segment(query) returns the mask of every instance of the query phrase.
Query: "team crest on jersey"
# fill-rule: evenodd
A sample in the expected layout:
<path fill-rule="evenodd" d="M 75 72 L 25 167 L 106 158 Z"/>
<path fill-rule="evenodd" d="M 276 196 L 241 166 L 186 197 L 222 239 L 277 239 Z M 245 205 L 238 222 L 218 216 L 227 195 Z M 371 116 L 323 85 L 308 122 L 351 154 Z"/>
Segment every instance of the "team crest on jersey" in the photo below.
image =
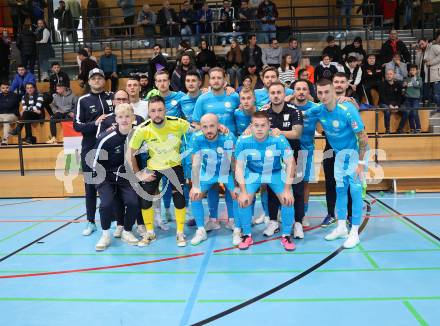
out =
<path fill-rule="evenodd" d="M 90 112 L 92 113 L 96 113 L 97 111 L 95 106 L 93 105 L 94 106 L 90 106 Z"/>
<path fill-rule="evenodd" d="M 284 114 L 283 117 L 284 117 L 284 121 L 288 121 L 289 119 L 289 114 Z"/>
<path fill-rule="evenodd" d="M 112 101 L 113 100 L 109 99 L 107 100 L 106 101 L 109 106 L 112 106 Z"/>
<path fill-rule="evenodd" d="M 269 149 L 265 151 L 265 156 L 270 157 L 274 156 L 273 155 L 273 154 L 272 150 Z"/>
<path fill-rule="evenodd" d="M 122 153 L 122 150 L 120 144 L 119 146 L 116 146 L 114 152 L 116 153 L 114 154 L 118 154 Z"/>
<path fill-rule="evenodd" d="M 333 120 L 332 124 L 334 128 L 338 128 L 339 126 L 339 121 L 337 120 Z"/>
<path fill-rule="evenodd" d="M 171 103 L 173 106 L 176 106 L 178 102 L 176 101 L 178 100 L 172 100 Z"/>
<path fill-rule="evenodd" d="M 169 134 L 168 137 L 168 139 L 174 139 L 175 137 L 175 135 L 173 134 Z"/>
<path fill-rule="evenodd" d="M 224 150 L 223 148 L 219 147 L 217 147 L 217 153 L 219 154 L 223 154 Z"/>
<path fill-rule="evenodd" d="M 231 102 L 227 101 L 228 102 L 225 102 L 224 106 L 227 108 L 231 108 L 232 105 Z"/>

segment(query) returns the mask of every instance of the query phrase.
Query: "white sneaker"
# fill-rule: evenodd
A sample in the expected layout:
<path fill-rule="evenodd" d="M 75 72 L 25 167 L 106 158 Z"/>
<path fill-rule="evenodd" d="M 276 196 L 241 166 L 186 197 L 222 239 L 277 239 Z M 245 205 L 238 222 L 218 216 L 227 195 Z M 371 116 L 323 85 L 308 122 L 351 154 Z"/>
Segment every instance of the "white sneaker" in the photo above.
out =
<path fill-rule="evenodd" d="M 238 246 L 242 240 L 242 234 L 241 229 L 237 228 L 236 227 L 233 231 L 232 238 L 232 242 L 234 246 Z"/>
<path fill-rule="evenodd" d="M 302 224 L 298 222 L 296 222 L 295 221 L 293 230 L 294 238 L 297 239 L 302 239 L 304 238 L 304 234 Z"/>
<path fill-rule="evenodd" d="M 182 233 L 178 233 L 176 234 L 176 238 L 177 246 L 180 247 L 184 247 L 186 246 L 186 242 L 185 235 Z"/>
<path fill-rule="evenodd" d="M 205 229 L 203 228 L 198 228 L 196 231 L 195 235 L 192 239 L 191 241 L 191 245 L 195 246 L 199 244 L 203 241 L 207 240 L 207 234 Z"/>
<path fill-rule="evenodd" d="M 143 237 L 138 243 L 137 245 L 140 247 L 144 247 L 148 245 L 156 240 L 156 236 L 154 232 L 152 231 L 147 231 Z"/>
<path fill-rule="evenodd" d="M 226 229 L 228 229 L 232 231 L 236 228 L 235 227 L 234 219 L 230 219 L 224 224 L 226 225 L 224 225 Z"/>
<path fill-rule="evenodd" d="M 353 230 L 351 231 L 350 231 L 349 235 L 346 241 L 344 242 L 343 247 L 347 249 L 350 249 L 356 247 L 360 242 L 359 236 L 357 231 Z"/>
<path fill-rule="evenodd" d="M 348 231 L 346 226 L 345 225 L 341 226 L 338 225 L 331 233 L 325 236 L 325 240 L 330 241 L 331 241 L 335 240 L 339 238 L 346 238 L 348 235 Z"/>
<path fill-rule="evenodd" d="M 268 225 L 264 231 L 263 234 L 265 236 L 270 237 L 274 235 L 274 233 L 278 233 L 280 231 L 279 228 L 279 223 L 276 221 L 271 221 L 273 220 L 269 221 Z"/>
<path fill-rule="evenodd" d="M 170 227 L 161 220 L 159 220 L 158 222 L 157 220 L 157 225 L 160 229 L 164 231 L 168 231 Z"/>
<path fill-rule="evenodd" d="M 137 225 L 137 232 L 140 237 L 143 238 L 146 234 L 147 233 L 145 225 Z"/>
<path fill-rule="evenodd" d="M 121 236 L 124 230 L 124 227 L 121 225 L 117 225 L 115 230 L 113 234 L 114 237 L 117 238 L 121 238 Z"/>
<path fill-rule="evenodd" d="M 121 239 L 123 241 L 130 245 L 138 245 L 139 240 L 131 231 L 127 231 L 123 230 L 122 232 Z"/>
<path fill-rule="evenodd" d="M 208 232 L 213 230 L 217 230 L 221 228 L 221 227 L 217 219 L 213 220 L 214 219 L 210 219 L 206 224 L 205 226 L 205 230 Z"/>
<path fill-rule="evenodd" d="M 253 221 L 252 219 L 252 224 L 255 225 L 261 224 L 265 222 L 266 217 L 264 213 L 260 215 L 256 217 L 254 217 Z"/>
<path fill-rule="evenodd" d="M 101 238 L 100 238 L 95 247 L 96 251 L 103 251 L 109 246 L 111 242 L 111 238 L 110 236 L 106 234 L 102 234 Z"/>
<path fill-rule="evenodd" d="M 310 225 L 309 219 L 305 217 L 304 217 L 302 222 L 302 226 L 307 227 L 311 226 Z"/>
<path fill-rule="evenodd" d="M 97 230 L 96 224 L 94 223 L 88 222 L 86 228 L 82 231 L 82 235 L 84 236 L 88 236 L 90 235 Z"/>

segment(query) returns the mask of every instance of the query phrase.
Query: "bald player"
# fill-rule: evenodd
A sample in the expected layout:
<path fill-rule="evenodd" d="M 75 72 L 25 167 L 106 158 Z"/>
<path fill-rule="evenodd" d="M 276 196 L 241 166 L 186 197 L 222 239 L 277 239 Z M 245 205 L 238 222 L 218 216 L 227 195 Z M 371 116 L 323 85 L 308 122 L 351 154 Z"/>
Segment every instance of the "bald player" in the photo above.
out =
<path fill-rule="evenodd" d="M 204 195 L 216 184 L 221 183 L 225 185 L 226 189 L 230 192 L 231 196 L 226 196 L 226 205 L 235 213 L 237 208 L 236 203 L 236 195 L 234 191 L 234 178 L 232 172 L 233 163 L 232 159 L 232 155 L 236 138 L 232 133 L 223 134 L 219 132 L 219 123 L 217 115 L 213 113 L 207 113 L 201 117 L 200 122 L 201 129 L 193 135 L 192 146 L 192 187 L 190 193 L 191 204 L 193 215 L 196 221 L 197 228 L 196 233 L 191 242 L 192 245 L 197 245 L 208 238 L 204 225 L 204 212 L 202 202 Z M 237 226 L 238 218 L 235 222 L 235 227 L 233 231 L 233 245 L 239 245 L 241 238 L 241 229 Z"/>

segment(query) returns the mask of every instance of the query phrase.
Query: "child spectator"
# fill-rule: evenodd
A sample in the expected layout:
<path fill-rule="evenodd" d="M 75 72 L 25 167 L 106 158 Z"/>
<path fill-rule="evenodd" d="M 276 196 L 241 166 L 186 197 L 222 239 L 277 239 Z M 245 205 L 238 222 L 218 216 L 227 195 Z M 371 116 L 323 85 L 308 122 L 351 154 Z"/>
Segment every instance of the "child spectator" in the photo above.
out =
<path fill-rule="evenodd" d="M 325 79 L 332 80 L 333 76 L 338 70 L 335 65 L 332 64 L 330 56 L 328 54 L 324 54 L 322 58 L 322 60 L 319 65 L 315 68 L 314 77 L 315 82 L 317 82 L 321 79 L 323 78 Z"/>
<path fill-rule="evenodd" d="M 382 79 L 382 70 L 381 65 L 377 63 L 376 58 L 377 57 L 373 54 L 368 55 L 366 64 L 362 68 L 362 84 L 365 90 L 369 105 L 375 105 L 372 97 L 371 90 L 374 89 L 379 93 L 379 87 L 381 83 Z"/>
<path fill-rule="evenodd" d="M 409 69 L 409 73 L 407 78 L 405 78 L 403 86 L 406 87 L 406 96 L 404 104 L 405 107 L 411 109 L 408 111 L 404 111 L 402 119 L 401 124 L 398 131 L 403 129 L 404 117 L 409 117 L 409 121 L 410 129 L 411 133 L 421 133 L 421 126 L 419 117 L 418 110 L 420 106 L 421 90 L 422 86 L 422 80 L 418 73 L 418 69 L 417 65 L 410 65 Z"/>

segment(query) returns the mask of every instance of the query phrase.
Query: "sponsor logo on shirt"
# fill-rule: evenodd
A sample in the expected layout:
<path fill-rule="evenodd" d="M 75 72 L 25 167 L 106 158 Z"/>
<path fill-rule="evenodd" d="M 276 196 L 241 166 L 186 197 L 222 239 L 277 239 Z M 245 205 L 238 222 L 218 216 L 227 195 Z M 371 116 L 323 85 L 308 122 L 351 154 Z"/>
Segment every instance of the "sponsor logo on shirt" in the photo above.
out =
<path fill-rule="evenodd" d="M 176 101 L 178 100 L 172 100 L 171 103 L 171 105 L 176 106 L 178 102 Z"/>
<path fill-rule="evenodd" d="M 227 108 L 231 108 L 232 104 L 231 106 L 231 102 L 228 101 L 224 103 L 224 106 Z"/>

